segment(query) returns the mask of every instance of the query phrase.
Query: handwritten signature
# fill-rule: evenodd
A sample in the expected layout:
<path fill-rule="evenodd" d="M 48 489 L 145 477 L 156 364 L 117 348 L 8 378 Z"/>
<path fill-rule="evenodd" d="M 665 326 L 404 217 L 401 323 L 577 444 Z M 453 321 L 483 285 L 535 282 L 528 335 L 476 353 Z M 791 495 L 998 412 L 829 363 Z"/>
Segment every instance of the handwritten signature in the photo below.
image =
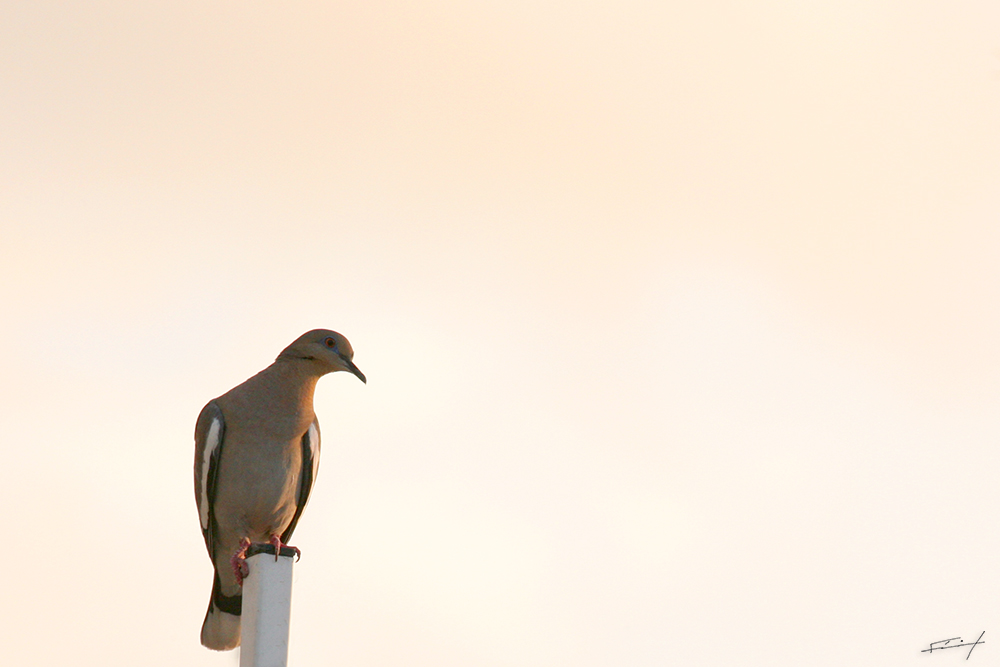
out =
<path fill-rule="evenodd" d="M 968 660 L 972 652 L 977 645 L 986 643 L 982 639 L 985 633 L 985 629 L 976 641 L 972 642 L 962 642 L 962 637 L 957 637 L 930 643 L 929 648 L 921 650 L 921 652 L 933 653 L 934 651 L 960 647 L 969 646 L 969 651 L 965 659 Z"/>

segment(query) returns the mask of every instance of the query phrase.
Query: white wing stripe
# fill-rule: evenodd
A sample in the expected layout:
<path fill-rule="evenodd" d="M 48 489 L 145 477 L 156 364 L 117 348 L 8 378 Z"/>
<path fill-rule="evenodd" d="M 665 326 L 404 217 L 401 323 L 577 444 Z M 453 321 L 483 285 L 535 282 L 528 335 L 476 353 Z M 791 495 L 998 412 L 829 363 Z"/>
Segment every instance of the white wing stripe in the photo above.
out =
<path fill-rule="evenodd" d="M 309 438 L 310 451 L 312 460 L 312 483 L 315 484 L 319 465 L 320 443 L 320 435 L 315 421 L 310 425 L 308 434 Z"/>
<path fill-rule="evenodd" d="M 210 468 L 211 458 L 220 443 L 219 435 L 221 428 L 221 420 L 215 417 L 212 421 L 206 441 L 204 449 L 201 470 L 199 505 L 199 512 L 201 525 L 203 530 L 208 529 L 210 511 L 208 493 L 208 479 Z"/>

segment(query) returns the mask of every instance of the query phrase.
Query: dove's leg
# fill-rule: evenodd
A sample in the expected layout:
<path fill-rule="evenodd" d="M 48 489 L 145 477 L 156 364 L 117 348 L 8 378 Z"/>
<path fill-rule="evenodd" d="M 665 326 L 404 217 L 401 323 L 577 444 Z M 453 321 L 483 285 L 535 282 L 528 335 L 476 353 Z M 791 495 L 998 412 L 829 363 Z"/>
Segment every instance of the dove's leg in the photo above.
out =
<path fill-rule="evenodd" d="M 241 540 L 239 549 L 234 553 L 230 560 L 237 582 L 241 587 L 244 579 L 249 575 L 249 569 L 246 560 L 246 552 L 250 544 L 250 540 L 245 537 Z"/>
<path fill-rule="evenodd" d="M 282 543 L 280 537 L 277 535 L 271 535 L 270 543 L 275 547 L 275 559 L 277 562 L 278 555 L 282 547 L 287 547 L 295 551 L 297 560 L 301 557 L 301 553 L 299 549 L 295 547 Z"/>

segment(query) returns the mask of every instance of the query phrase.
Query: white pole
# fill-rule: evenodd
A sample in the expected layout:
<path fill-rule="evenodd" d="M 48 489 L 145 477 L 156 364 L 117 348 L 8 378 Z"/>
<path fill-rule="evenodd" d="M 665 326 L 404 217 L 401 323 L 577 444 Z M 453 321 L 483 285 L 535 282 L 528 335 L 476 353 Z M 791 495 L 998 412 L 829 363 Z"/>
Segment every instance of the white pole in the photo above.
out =
<path fill-rule="evenodd" d="M 286 667 L 287 660 L 292 579 L 292 569 L 295 553 L 292 549 L 282 547 L 280 555 L 275 559 L 274 545 L 254 543 L 248 548 L 246 562 L 250 572 L 243 585 L 242 600 L 240 667 Z"/>

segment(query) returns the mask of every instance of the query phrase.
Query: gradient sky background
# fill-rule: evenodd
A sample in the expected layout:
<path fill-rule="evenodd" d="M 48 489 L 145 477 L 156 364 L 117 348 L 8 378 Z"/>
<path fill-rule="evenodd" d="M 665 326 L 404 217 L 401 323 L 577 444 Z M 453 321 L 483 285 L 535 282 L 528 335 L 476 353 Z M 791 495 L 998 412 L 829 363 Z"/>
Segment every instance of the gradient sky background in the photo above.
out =
<path fill-rule="evenodd" d="M 315 401 L 325 440 L 319 481 L 294 541 L 304 554 L 296 568 L 290 665 L 576 667 L 690 665 L 954 665 L 965 655 L 919 653 L 933 640 L 987 633 L 972 660 L 1000 662 L 1000 4 L 996 0 L 607 2 L 5 2 L 0 2 L 0 413 L 3 427 L 0 503 L 6 510 L 0 636 L 5 665 L 235 665 L 236 656 L 203 650 L 197 638 L 212 582 L 192 492 L 193 427 L 201 405 L 266 366 L 286 344 L 311 327 L 333 328 L 350 337 L 369 385 L 343 374 L 321 380 Z"/>

